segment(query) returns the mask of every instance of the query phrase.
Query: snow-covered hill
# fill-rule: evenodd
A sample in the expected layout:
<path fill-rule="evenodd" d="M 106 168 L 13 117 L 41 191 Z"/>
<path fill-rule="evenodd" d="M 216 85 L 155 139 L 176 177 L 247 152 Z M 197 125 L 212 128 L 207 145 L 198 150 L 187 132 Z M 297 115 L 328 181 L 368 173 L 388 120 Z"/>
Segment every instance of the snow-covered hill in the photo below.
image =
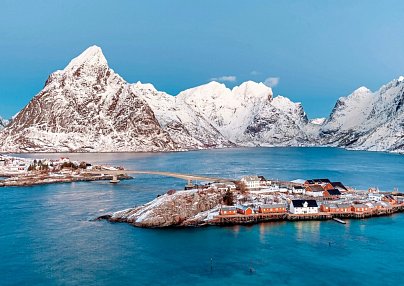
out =
<path fill-rule="evenodd" d="M 339 99 L 329 117 L 320 129 L 319 138 L 319 144 L 326 144 L 354 149 L 364 150 L 381 151 L 404 152 L 404 76 L 394 80 L 383 86 L 377 92 L 372 92 L 368 89 L 364 87 L 359 88 L 350 95 Z"/>
<path fill-rule="evenodd" d="M 156 90 L 152 84 L 128 83 L 110 68 L 100 48 L 93 45 L 70 62 L 65 68 L 50 75 L 43 89 L 12 120 L 0 133 L 0 152 L 42 152 L 47 151 L 66 152 L 77 151 L 102 152 L 125 151 L 161 151 L 218 148 L 237 146 L 337 146 L 358 149 L 404 152 L 403 144 L 404 124 L 404 78 L 392 81 L 374 93 L 363 86 L 347 97 L 340 97 L 328 119 L 308 120 L 301 104 L 293 102 L 282 96 L 274 97 L 271 89 L 262 83 L 247 81 L 231 89 L 218 82 L 212 82 L 186 90 L 175 96 Z"/>

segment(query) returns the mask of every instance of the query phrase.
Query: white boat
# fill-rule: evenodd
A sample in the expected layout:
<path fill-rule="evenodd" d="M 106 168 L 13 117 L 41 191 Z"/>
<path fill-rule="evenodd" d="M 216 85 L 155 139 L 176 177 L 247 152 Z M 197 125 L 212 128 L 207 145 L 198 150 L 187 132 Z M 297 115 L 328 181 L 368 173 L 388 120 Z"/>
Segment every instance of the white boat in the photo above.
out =
<path fill-rule="evenodd" d="M 333 218 L 333 220 L 342 224 L 346 224 L 346 222 L 338 218 Z"/>

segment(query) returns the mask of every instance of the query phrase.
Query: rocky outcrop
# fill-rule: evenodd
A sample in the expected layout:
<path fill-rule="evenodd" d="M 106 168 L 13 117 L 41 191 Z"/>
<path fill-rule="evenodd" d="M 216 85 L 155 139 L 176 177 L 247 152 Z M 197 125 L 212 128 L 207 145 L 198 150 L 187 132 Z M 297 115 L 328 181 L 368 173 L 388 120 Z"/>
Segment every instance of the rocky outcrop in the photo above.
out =
<path fill-rule="evenodd" d="M 139 207 L 124 210 L 113 213 L 109 219 L 111 222 L 125 222 L 140 227 L 145 227 L 150 228 L 176 226 L 198 225 L 202 223 L 208 214 L 203 212 L 211 210 L 218 206 L 223 201 L 223 193 L 219 191 L 210 189 L 203 190 L 193 190 L 167 193 L 144 205 Z"/>

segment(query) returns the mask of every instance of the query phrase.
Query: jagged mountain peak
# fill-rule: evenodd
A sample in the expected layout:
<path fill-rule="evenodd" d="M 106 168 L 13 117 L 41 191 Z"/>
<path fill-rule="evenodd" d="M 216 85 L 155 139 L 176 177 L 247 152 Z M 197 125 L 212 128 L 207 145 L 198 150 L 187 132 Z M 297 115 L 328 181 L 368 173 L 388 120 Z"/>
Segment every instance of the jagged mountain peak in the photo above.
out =
<path fill-rule="evenodd" d="M 192 95 L 192 96 L 197 97 L 204 97 L 209 96 L 214 98 L 225 95 L 229 95 L 232 91 L 228 88 L 227 88 L 225 84 L 217 82 L 218 81 L 211 81 L 211 82 L 191 88 L 185 90 L 181 92 L 176 96 L 179 98 L 186 98 Z"/>
<path fill-rule="evenodd" d="M 261 82 L 258 83 L 250 80 L 242 83 L 238 86 L 235 86 L 232 90 L 233 94 L 238 95 L 240 95 L 250 97 L 267 97 L 271 99 L 273 94 L 272 89 Z"/>
<path fill-rule="evenodd" d="M 358 88 L 351 94 L 354 95 L 362 95 L 371 93 L 371 89 L 370 91 L 367 87 L 364 86 L 362 86 Z"/>
<path fill-rule="evenodd" d="M 1 132 L 0 141 L 0 151 L 15 152 L 62 151 L 162 151 L 236 146 L 302 146 L 325 145 L 404 152 L 402 141 L 404 137 L 404 77 L 393 80 L 374 92 L 365 87 L 360 87 L 348 96 L 339 99 L 328 119 L 308 120 L 301 103 L 296 103 L 283 96 L 273 97 L 272 89 L 261 82 L 247 81 L 230 89 L 225 84 L 215 81 L 188 89 L 175 96 L 159 91 L 151 84 L 139 82 L 129 84 L 110 68 L 100 48 L 92 45 L 69 63 L 64 70 L 57 71 L 50 75 L 42 91 L 38 93 L 24 109 L 19 112 Z"/>
<path fill-rule="evenodd" d="M 64 71 L 76 70 L 81 67 L 84 66 L 92 66 L 90 67 L 99 66 L 108 66 L 107 60 L 106 59 L 103 53 L 101 48 L 95 45 L 93 45 L 88 48 L 78 56 L 70 61 L 70 63 L 65 67 Z"/>

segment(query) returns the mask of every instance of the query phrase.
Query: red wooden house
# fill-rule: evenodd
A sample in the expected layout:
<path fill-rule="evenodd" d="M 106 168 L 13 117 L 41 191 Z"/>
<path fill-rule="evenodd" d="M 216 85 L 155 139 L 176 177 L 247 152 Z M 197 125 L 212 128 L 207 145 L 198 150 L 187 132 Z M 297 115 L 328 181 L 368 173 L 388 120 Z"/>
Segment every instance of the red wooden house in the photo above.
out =
<path fill-rule="evenodd" d="M 286 210 L 286 205 L 280 204 L 265 204 L 259 206 L 258 211 L 260 213 L 286 213 L 287 209 Z"/>

